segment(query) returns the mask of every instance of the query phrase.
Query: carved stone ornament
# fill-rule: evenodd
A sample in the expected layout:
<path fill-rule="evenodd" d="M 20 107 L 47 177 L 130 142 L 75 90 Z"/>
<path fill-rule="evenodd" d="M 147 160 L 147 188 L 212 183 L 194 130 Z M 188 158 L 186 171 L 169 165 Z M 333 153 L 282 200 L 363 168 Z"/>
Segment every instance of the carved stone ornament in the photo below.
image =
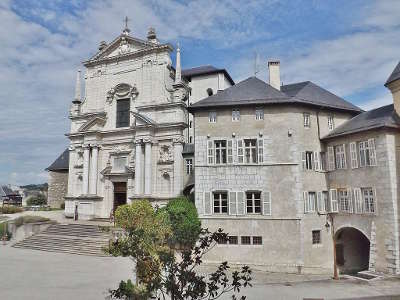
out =
<path fill-rule="evenodd" d="M 112 148 L 112 152 L 118 154 L 122 152 L 130 152 L 131 150 L 128 145 L 117 145 Z"/>
<path fill-rule="evenodd" d="M 159 163 L 171 163 L 173 162 L 173 158 L 172 147 L 167 145 L 164 145 L 160 147 L 159 154 Z"/>
<path fill-rule="evenodd" d="M 177 136 L 179 137 L 174 137 L 173 139 L 173 143 L 184 143 L 185 141 L 185 140 L 184 136 Z"/>
<path fill-rule="evenodd" d="M 162 177 L 167 176 L 171 177 L 172 173 L 172 169 L 170 168 L 163 168 L 159 170 L 160 174 Z"/>
<path fill-rule="evenodd" d="M 107 101 L 110 105 L 114 99 L 123 98 L 131 98 L 132 100 L 136 98 L 139 93 L 137 89 L 136 85 L 131 86 L 131 85 L 125 83 L 121 83 L 110 89 L 107 93 Z"/>
<path fill-rule="evenodd" d="M 122 37 L 118 50 L 119 54 L 124 54 L 128 53 L 132 51 L 132 49 L 130 45 L 127 41 L 125 37 Z"/>

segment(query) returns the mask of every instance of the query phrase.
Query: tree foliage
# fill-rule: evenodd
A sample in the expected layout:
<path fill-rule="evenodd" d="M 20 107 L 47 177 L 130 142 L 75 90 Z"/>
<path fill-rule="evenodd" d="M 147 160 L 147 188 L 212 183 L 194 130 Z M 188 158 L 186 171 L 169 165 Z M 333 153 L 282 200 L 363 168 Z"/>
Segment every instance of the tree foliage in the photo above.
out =
<path fill-rule="evenodd" d="M 207 276 L 196 270 L 202 263 L 203 256 L 214 247 L 218 240 L 227 239 L 227 234 L 220 230 L 212 233 L 205 229 L 200 229 L 198 241 L 177 254 L 169 242 L 174 234 L 174 229 L 179 228 L 179 232 L 193 227 L 178 223 L 183 219 L 178 209 L 171 209 L 179 218 L 172 221 L 167 209 L 155 211 L 147 200 L 141 200 L 119 207 L 116 212 L 116 223 L 124 229 L 124 235 L 114 242 L 107 251 L 115 256 L 131 256 L 136 262 L 136 281 L 135 285 L 131 280 L 121 281 L 117 290 L 110 290 L 111 297 L 115 299 L 124 299 L 147 300 L 151 296 L 161 299 L 183 300 L 188 299 L 216 299 L 221 295 L 228 292 L 233 293 L 232 299 L 236 299 L 242 288 L 251 286 L 251 270 L 246 265 L 239 271 L 231 271 L 227 262 L 222 262 L 216 270 Z M 239 299 L 245 299 L 244 295 Z"/>
<path fill-rule="evenodd" d="M 35 196 L 33 196 L 27 200 L 27 204 L 28 206 L 45 205 L 47 204 L 47 200 L 46 197 L 42 194 L 38 194 Z"/>

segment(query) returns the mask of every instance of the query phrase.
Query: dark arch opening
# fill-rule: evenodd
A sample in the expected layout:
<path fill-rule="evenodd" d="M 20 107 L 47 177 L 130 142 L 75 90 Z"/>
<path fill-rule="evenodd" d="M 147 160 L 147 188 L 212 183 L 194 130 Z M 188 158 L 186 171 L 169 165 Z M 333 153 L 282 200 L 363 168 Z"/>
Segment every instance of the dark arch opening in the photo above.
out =
<path fill-rule="evenodd" d="M 370 240 L 360 231 L 352 227 L 346 227 L 339 229 L 335 235 L 336 253 L 336 263 L 338 267 L 341 274 L 354 274 L 360 271 L 368 270 L 369 266 Z"/>

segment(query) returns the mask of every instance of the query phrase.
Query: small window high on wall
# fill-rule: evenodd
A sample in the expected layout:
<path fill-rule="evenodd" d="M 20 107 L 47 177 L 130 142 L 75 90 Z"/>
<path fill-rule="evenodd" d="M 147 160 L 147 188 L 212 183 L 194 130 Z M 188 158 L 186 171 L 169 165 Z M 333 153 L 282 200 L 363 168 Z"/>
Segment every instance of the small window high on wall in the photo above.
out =
<path fill-rule="evenodd" d="M 117 101 L 117 105 L 116 122 L 116 127 L 118 128 L 125 127 L 129 127 L 130 125 L 130 100 L 128 99 L 122 99 Z"/>

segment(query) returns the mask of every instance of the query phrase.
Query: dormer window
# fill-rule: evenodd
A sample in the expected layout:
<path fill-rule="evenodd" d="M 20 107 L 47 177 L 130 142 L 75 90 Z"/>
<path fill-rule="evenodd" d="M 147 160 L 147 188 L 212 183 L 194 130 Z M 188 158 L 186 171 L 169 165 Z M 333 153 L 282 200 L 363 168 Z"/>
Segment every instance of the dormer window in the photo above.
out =
<path fill-rule="evenodd" d="M 232 112 L 232 121 L 239 121 L 240 119 L 240 110 L 238 109 L 233 109 Z"/>
<path fill-rule="evenodd" d="M 207 91 L 208 96 L 212 96 L 213 95 L 213 91 L 212 88 L 208 88 Z"/>
<path fill-rule="evenodd" d="M 209 112 L 209 123 L 216 123 L 217 121 L 217 114 L 214 110 L 214 112 Z"/>
<path fill-rule="evenodd" d="M 117 101 L 116 123 L 116 128 L 129 127 L 130 125 L 130 99 L 121 99 Z"/>
<path fill-rule="evenodd" d="M 334 123 L 334 119 L 333 115 L 329 115 L 328 118 L 328 128 L 329 130 L 333 130 L 335 127 Z"/>

